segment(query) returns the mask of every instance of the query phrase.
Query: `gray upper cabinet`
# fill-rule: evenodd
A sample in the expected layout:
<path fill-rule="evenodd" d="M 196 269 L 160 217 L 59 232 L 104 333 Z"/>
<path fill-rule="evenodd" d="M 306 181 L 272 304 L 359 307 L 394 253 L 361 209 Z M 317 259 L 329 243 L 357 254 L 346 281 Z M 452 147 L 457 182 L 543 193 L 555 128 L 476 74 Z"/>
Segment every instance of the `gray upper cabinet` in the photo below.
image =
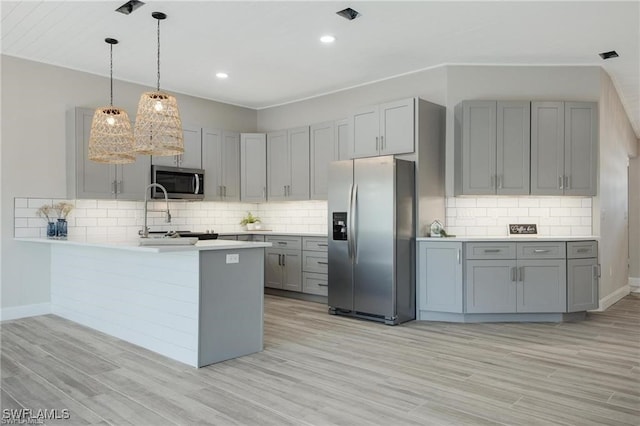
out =
<path fill-rule="evenodd" d="M 135 164 L 113 165 L 93 162 L 88 159 L 88 147 L 94 110 L 85 108 L 77 108 L 67 113 L 67 194 L 68 198 L 89 199 L 106 199 L 139 200 L 144 199 L 144 190 L 150 180 L 150 156 L 137 156 Z"/>
<path fill-rule="evenodd" d="M 589 102 L 532 102 L 531 159 L 531 195 L 578 195 L 583 196 L 596 195 L 597 189 L 598 122 L 598 114 L 597 103 Z"/>
<path fill-rule="evenodd" d="M 459 161 L 456 170 L 456 195 L 522 195 L 529 194 L 530 184 L 530 103 L 526 101 L 463 101 L 461 108 L 457 108 L 458 132 L 456 136 L 456 148 Z"/>
<path fill-rule="evenodd" d="M 203 167 L 205 170 L 205 199 L 219 201 L 240 201 L 240 134 L 236 132 L 223 131 L 218 129 L 202 129 L 202 155 Z"/>
<path fill-rule="evenodd" d="M 463 313 L 463 282 L 462 259 L 462 242 L 419 242 L 418 247 L 418 304 L 421 309 L 432 311 Z"/>
<path fill-rule="evenodd" d="M 328 169 L 330 162 L 337 160 L 337 153 L 335 140 L 336 132 L 334 122 L 331 121 L 310 126 L 310 198 L 316 200 L 327 200 L 328 190 Z"/>
<path fill-rule="evenodd" d="M 353 113 L 350 120 L 350 126 L 352 158 L 358 158 L 385 155 L 408 153 L 414 152 L 414 98 L 359 108 Z"/>
<path fill-rule="evenodd" d="M 346 160 L 351 159 L 352 151 L 349 135 L 349 119 L 344 119 L 342 120 L 337 120 L 335 123 L 335 140 L 334 138 L 335 146 L 334 150 L 337 156 L 336 160 Z"/>
<path fill-rule="evenodd" d="M 266 201 L 266 135 L 263 133 L 244 133 L 240 135 L 241 139 L 241 154 L 240 152 L 241 164 L 240 168 L 241 174 L 241 186 L 240 197 L 241 201 L 250 202 L 261 202 Z"/>
<path fill-rule="evenodd" d="M 282 131 L 267 133 L 267 184 L 269 200 L 309 200 L 309 175 L 310 171 L 309 156 L 309 126 Z"/>
<path fill-rule="evenodd" d="M 198 169 L 203 168 L 202 157 L 202 130 L 199 126 L 183 125 L 184 149 L 184 154 L 173 156 L 152 156 L 152 164 L 156 165 Z"/>

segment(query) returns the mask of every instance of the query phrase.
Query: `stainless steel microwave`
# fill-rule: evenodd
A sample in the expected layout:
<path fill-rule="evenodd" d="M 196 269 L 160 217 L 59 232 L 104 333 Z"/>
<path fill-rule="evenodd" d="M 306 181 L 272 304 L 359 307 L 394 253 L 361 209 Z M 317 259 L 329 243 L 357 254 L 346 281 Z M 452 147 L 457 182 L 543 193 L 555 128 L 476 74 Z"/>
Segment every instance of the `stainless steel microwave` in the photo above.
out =
<path fill-rule="evenodd" d="M 183 199 L 200 200 L 204 198 L 204 170 L 200 169 L 181 168 L 177 167 L 159 166 L 152 166 L 151 171 L 151 182 L 161 184 L 166 190 L 170 199 Z M 159 187 L 152 187 L 151 198 L 164 198 L 164 193 Z"/>

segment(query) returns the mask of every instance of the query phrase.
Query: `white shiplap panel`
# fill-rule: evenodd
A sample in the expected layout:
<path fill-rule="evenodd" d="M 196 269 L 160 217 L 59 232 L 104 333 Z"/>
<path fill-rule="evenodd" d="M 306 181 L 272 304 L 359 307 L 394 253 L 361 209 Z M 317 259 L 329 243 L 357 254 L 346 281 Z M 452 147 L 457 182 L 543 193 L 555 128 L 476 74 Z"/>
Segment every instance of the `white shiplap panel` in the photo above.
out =
<path fill-rule="evenodd" d="M 52 285 L 52 313 L 66 318 L 194 366 L 197 364 L 199 303 L 199 252 L 184 253 L 130 253 L 116 249 L 99 248 L 59 245 L 52 245 L 51 265 Z"/>

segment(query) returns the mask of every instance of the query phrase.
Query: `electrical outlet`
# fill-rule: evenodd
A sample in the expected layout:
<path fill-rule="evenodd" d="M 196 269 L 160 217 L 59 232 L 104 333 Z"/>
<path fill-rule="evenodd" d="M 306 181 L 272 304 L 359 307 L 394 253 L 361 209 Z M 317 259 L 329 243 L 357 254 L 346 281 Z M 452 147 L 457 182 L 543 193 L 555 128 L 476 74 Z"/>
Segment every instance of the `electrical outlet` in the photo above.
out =
<path fill-rule="evenodd" d="M 239 263 L 239 254 L 227 254 L 226 257 L 226 263 L 228 264 Z"/>

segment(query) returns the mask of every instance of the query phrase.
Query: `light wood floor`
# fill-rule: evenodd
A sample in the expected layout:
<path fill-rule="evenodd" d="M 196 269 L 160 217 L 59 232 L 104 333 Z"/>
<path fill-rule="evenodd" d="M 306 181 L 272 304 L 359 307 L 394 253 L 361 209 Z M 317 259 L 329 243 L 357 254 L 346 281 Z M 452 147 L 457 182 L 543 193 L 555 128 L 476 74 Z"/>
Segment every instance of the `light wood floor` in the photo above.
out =
<path fill-rule="evenodd" d="M 195 369 L 52 315 L 2 323 L 1 374 L 2 408 L 70 409 L 71 419 L 56 424 L 133 425 L 211 424 L 274 425 L 381 425 L 502 424 L 525 425 L 571 424 L 576 425 L 640 425 L 640 296 L 630 295 L 605 312 L 592 314 L 583 322 L 555 324 L 456 324 L 413 322 L 395 327 L 327 315 L 324 305 L 266 296 L 264 352 L 200 369 Z"/>

